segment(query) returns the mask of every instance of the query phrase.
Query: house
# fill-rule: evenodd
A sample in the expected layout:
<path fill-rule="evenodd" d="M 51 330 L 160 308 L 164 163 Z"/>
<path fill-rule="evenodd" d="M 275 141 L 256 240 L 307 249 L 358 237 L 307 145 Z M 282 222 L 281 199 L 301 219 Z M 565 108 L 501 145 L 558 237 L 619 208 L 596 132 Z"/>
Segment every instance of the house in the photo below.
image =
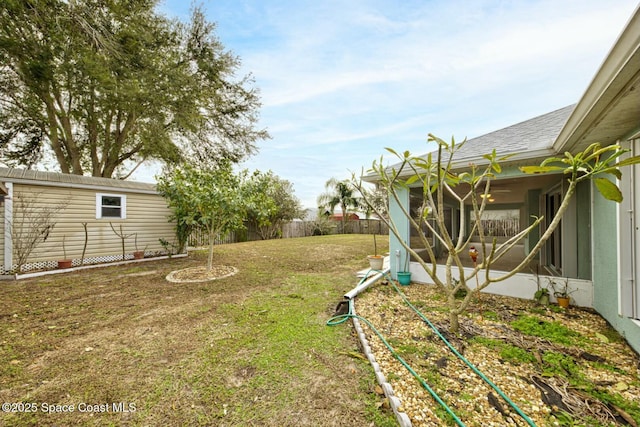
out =
<path fill-rule="evenodd" d="M 328 219 L 334 221 L 341 221 L 345 218 L 342 212 L 339 212 L 331 214 L 330 212 L 325 212 L 325 215 L 327 215 Z M 360 219 L 359 215 L 355 213 L 349 213 L 347 216 L 347 221 L 356 221 Z"/>
<path fill-rule="evenodd" d="M 490 209 L 518 211 L 522 228 L 527 226 L 532 216 L 551 216 L 557 210 L 559 201 L 566 192 L 566 182 L 562 175 L 523 175 L 518 166 L 539 164 L 541 160 L 565 152 L 578 153 L 597 141 L 603 145 L 619 143 L 633 155 L 640 155 L 640 11 L 638 7 L 578 103 L 467 141 L 453 165 L 454 170 L 463 171 L 471 162 L 482 164 L 482 155 L 495 148 L 499 154 L 514 154 L 503 165 L 503 171 L 491 186 Z M 561 276 L 569 279 L 569 285 L 575 292 L 571 295 L 576 304 L 595 308 L 617 331 L 622 334 L 636 351 L 640 351 L 640 165 L 626 167 L 619 183 L 625 200 L 620 204 L 605 200 L 590 182 L 581 183 L 561 224 L 540 253 L 535 264 L 536 269 L 551 278 Z M 423 194 L 416 189 L 400 189 L 401 203 L 390 200 L 390 214 L 400 229 L 400 237 L 390 234 L 390 252 L 399 254 L 403 261 L 391 264 L 392 276 L 396 277 L 396 265 L 402 265 L 407 254 L 400 242 L 417 242 L 407 221 L 399 208 L 410 209 Z M 523 272 L 503 282 L 491 284 L 485 291 L 530 299 L 536 289 L 536 282 L 530 272 Z M 469 209 L 460 209 L 458 204 L 449 203 L 447 215 L 449 232 L 453 235 L 460 233 L 455 227 L 463 221 L 469 221 Z M 503 265 L 506 271 L 532 249 L 540 235 L 537 229 L 521 245 L 513 249 L 511 264 Z M 415 281 L 430 282 L 418 263 L 412 262 L 410 267 Z M 374 181 L 373 175 L 365 180 Z"/>
<path fill-rule="evenodd" d="M 84 250 L 84 264 L 90 264 L 122 260 L 123 240 L 117 234 L 124 235 L 125 259 L 132 259 L 134 250 L 145 251 L 147 255 L 167 251 L 160 243 L 161 238 L 173 243 L 175 234 L 174 227 L 167 219 L 171 212 L 165 201 L 157 192 L 153 184 L 93 177 L 18 169 L 0 168 L 0 227 L 4 228 L 0 236 L 0 256 L 2 260 L 2 274 L 15 272 L 29 234 L 34 232 L 44 234 L 45 240 L 35 247 L 22 263 L 21 272 L 57 267 L 57 261 L 66 258 L 73 260 L 73 265 L 80 265 Z M 51 220 L 46 224 L 42 220 L 43 215 L 51 215 Z M 85 228 L 82 224 L 86 224 L 86 251 L 85 246 Z"/>

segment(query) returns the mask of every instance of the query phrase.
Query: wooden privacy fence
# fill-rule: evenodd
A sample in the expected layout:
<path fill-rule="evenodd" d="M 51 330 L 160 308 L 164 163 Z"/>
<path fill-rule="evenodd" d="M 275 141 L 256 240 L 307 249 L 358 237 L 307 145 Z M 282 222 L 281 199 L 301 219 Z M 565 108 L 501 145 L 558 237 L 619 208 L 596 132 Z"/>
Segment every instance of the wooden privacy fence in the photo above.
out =
<path fill-rule="evenodd" d="M 389 228 L 383 221 L 379 220 L 363 219 L 364 220 L 351 221 L 347 221 L 345 228 L 346 234 L 385 234 L 385 235 L 389 233 Z M 338 230 L 342 228 L 342 223 L 338 223 Z"/>
<path fill-rule="evenodd" d="M 345 223 L 343 232 L 343 223 L 340 221 L 326 220 L 328 221 L 295 221 L 284 225 L 282 232 L 282 238 L 303 237 L 320 234 L 376 234 L 385 235 L 389 233 L 389 228 L 383 221 L 368 219 L 362 220 L 350 220 Z"/>
<path fill-rule="evenodd" d="M 318 221 L 292 221 L 283 225 L 282 230 L 281 238 L 290 238 L 305 237 L 320 234 L 339 234 L 342 230 L 342 223 L 337 221 L 326 221 L 322 227 Z M 345 228 L 345 234 L 372 234 L 387 235 L 389 232 L 388 226 L 382 221 L 378 220 L 352 220 L 347 222 Z M 261 240 L 259 233 L 252 226 L 247 226 L 246 230 L 237 232 L 232 232 L 222 236 L 217 236 L 214 242 L 215 245 L 247 241 Z M 208 245 L 208 237 L 206 231 L 198 229 L 190 234 L 188 241 L 188 246 L 193 247 L 199 247 Z"/>
<path fill-rule="evenodd" d="M 192 232 L 187 241 L 187 245 L 190 247 L 198 247 L 207 246 L 209 243 L 208 239 L 208 235 L 206 231 L 201 229 L 197 229 Z M 219 245 L 221 244 L 234 243 L 238 241 L 237 237 L 235 232 L 231 232 L 224 235 L 218 235 L 214 240 L 214 244 Z"/>
<path fill-rule="evenodd" d="M 283 225 L 282 232 L 282 238 L 288 238 L 305 237 L 313 235 L 313 222 L 309 221 L 293 221 Z"/>

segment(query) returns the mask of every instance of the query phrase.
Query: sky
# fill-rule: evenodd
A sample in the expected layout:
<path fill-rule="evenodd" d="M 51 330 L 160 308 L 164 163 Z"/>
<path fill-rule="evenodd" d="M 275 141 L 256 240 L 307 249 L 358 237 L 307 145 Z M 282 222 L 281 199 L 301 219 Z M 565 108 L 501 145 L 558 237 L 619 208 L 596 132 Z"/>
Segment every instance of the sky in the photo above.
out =
<path fill-rule="evenodd" d="M 259 152 L 241 165 L 244 169 L 270 171 L 293 184 L 295 194 L 305 207 L 315 208 L 318 195 L 325 191 L 325 183 L 331 176 L 342 180 L 369 168 L 374 160 L 385 154 L 384 163 L 392 162 L 384 147 L 420 154 L 433 150 L 426 142 L 429 132 L 446 139 L 478 136 L 558 109 L 578 101 L 639 3 L 631 0 L 544 0 L 537 1 L 477 0 L 205 0 L 200 3 L 209 21 L 217 23 L 217 34 L 224 47 L 238 56 L 242 63 L 239 75 L 252 74 L 261 96 L 260 128 L 266 128 L 273 138 L 258 143 Z M 158 10 L 170 17 L 188 21 L 191 7 L 185 0 L 163 0 Z M 152 182 L 153 168 L 146 168 L 136 178 Z"/>

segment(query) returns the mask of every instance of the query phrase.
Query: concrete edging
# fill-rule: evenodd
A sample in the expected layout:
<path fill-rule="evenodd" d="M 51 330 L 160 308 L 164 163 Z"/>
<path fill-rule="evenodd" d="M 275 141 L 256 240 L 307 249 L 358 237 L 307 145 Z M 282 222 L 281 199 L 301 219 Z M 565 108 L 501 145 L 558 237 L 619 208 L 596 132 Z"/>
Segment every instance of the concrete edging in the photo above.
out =
<path fill-rule="evenodd" d="M 351 318 L 362 346 L 363 351 L 374 371 L 376 379 L 383 391 L 395 415 L 400 427 L 412 427 L 412 424 L 407 414 L 401 410 L 401 400 L 395 395 L 391 384 L 387 381 L 385 376 L 376 360 L 359 320 L 357 317 Z M 352 300 L 353 315 L 356 316 L 355 308 L 355 299 L 357 295 L 384 277 L 390 270 L 388 260 L 382 271 L 377 272 L 370 276 L 366 276 L 366 280 L 344 295 L 345 299 Z"/>
<path fill-rule="evenodd" d="M 170 256 L 163 256 L 146 258 L 135 260 L 128 260 L 108 263 L 100 264 L 95 264 L 83 266 L 79 266 L 66 269 L 60 269 L 43 271 L 31 273 L 17 274 L 10 276 L 16 280 L 38 277 L 54 274 L 58 274 L 97 268 L 107 267 L 121 265 L 144 262 L 160 260 L 172 258 L 179 258 L 186 257 L 189 255 L 185 253 L 186 254 L 178 254 Z"/>
<path fill-rule="evenodd" d="M 385 376 L 371 351 L 369 343 L 365 335 L 359 320 L 357 317 L 352 317 L 353 324 L 362 345 L 363 351 L 374 371 L 376 379 L 380 385 L 385 395 L 386 396 L 400 426 L 401 427 L 412 427 L 412 424 L 407 414 L 401 411 L 401 400 L 395 395 L 391 384 L 387 381 Z M 352 305 L 353 309 L 353 313 L 355 316 L 355 300 Z"/>

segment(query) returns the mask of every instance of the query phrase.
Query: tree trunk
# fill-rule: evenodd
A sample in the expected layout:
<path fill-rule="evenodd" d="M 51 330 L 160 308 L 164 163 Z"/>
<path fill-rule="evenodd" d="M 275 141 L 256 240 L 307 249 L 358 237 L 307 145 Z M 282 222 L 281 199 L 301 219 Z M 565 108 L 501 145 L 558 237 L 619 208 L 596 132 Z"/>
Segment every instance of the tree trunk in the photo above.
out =
<path fill-rule="evenodd" d="M 209 250 L 207 262 L 207 270 L 209 273 L 212 269 L 213 260 L 214 240 L 214 231 L 213 224 L 210 225 L 209 234 Z"/>
<path fill-rule="evenodd" d="M 48 130 L 51 147 L 54 152 L 57 161 L 60 166 L 62 173 L 70 173 L 70 169 L 66 160 L 58 132 L 58 128 L 54 105 L 52 100 L 47 93 L 41 95 L 41 98 L 44 102 L 46 106 L 46 111 L 48 122 Z"/>
<path fill-rule="evenodd" d="M 459 323 L 458 312 L 456 302 L 454 287 L 451 282 L 447 282 L 445 286 L 445 290 L 447 295 L 447 303 L 449 314 L 449 318 L 450 322 L 449 331 L 452 333 L 457 333 L 459 329 Z"/>
<path fill-rule="evenodd" d="M 449 331 L 452 333 L 458 333 L 459 329 L 459 317 L 456 310 L 454 310 L 450 308 L 449 314 L 450 324 Z"/>

